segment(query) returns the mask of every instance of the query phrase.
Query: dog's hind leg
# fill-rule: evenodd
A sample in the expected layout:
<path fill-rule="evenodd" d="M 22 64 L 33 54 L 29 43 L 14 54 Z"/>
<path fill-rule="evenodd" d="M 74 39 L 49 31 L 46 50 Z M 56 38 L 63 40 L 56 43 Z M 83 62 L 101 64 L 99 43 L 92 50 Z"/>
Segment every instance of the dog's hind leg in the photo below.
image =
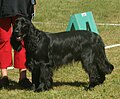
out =
<path fill-rule="evenodd" d="M 95 86 L 100 84 L 100 80 L 101 78 L 98 72 L 98 70 L 95 64 L 89 64 L 84 66 L 87 66 L 85 67 L 89 66 L 88 67 L 86 71 L 88 73 L 89 77 L 89 84 L 88 89 L 90 89 L 94 87 L 95 87 Z"/>
<path fill-rule="evenodd" d="M 94 58 L 95 54 L 92 50 L 93 49 L 85 49 L 87 50 L 83 50 L 85 51 L 81 53 L 81 60 L 83 67 L 88 74 L 89 76 L 89 84 L 88 89 L 90 89 L 96 86 L 97 85 L 99 85 L 99 81 L 100 77 L 97 66 L 96 65 L 95 60 L 95 56 Z"/>

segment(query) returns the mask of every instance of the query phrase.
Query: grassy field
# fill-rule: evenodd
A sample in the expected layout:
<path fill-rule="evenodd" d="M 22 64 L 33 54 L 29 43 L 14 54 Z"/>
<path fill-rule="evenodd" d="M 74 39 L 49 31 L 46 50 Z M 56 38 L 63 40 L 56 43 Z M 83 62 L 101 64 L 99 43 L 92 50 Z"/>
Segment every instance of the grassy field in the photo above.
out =
<path fill-rule="evenodd" d="M 53 79 L 54 79 L 54 86 L 52 90 L 47 91 L 43 92 L 35 93 L 33 91 L 21 89 L 18 85 L 17 83 L 19 78 L 18 70 L 17 69 L 9 70 L 10 86 L 8 89 L 1 89 L 0 92 L 0 99 L 9 99 L 7 98 L 14 99 L 119 99 L 120 95 L 120 47 L 115 47 L 117 48 L 106 49 L 106 53 L 109 60 L 115 67 L 114 72 L 113 70 L 112 74 L 106 76 L 106 81 L 101 85 L 97 86 L 91 91 L 86 91 L 85 92 L 84 87 L 88 85 L 88 76 L 84 71 L 80 63 L 73 63 L 61 68 L 57 71 L 55 71 Z M 65 31 L 67 27 L 67 25 L 69 21 L 70 16 L 76 13 L 80 13 L 90 11 L 93 13 L 96 23 L 115 23 L 120 24 L 120 5 L 119 7 L 120 1 L 118 0 L 37 0 L 36 13 L 36 15 L 33 21 L 35 26 L 41 30 L 48 32 L 56 32 Z M 120 42 L 120 26 L 100 26 L 98 25 L 97 27 L 101 36 L 103 39 L 106 45 L 119 44 Z M 31 79 L 31 76 L 29 71 L 28 74 L 29 79 Z M 34 23 L 36 22 L 41 22 L 39 23 Z"/>

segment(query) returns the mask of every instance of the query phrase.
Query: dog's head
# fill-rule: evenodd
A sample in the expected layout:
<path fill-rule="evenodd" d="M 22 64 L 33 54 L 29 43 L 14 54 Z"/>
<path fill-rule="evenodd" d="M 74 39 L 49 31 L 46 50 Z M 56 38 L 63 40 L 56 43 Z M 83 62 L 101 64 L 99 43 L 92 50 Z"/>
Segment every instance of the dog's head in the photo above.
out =
<path fill-rule="evenodd" d="M 27 34 L 25 34 L 29 32 L 28 31 L 30 27 L 30 21 L 27 19 L 23 17 L 18 17 L 20 18 L 17 18 L 13 27 L 13 32 L 11 38 L 11 44 L 14 50 L 19 51 L 22 49 L 22 45 L 21 42 L 23 39 Z"/>
<path fill-rule="evenodd" d="M 30 21 L 27 19 L 23 17 L 18 17 L 20 18 L 17 18 L 13 27 L 13 32 L 16 36 L 17 41 L 20 41 L 27 35 L 26 32 L 27 34 L 30 28 Z"/>

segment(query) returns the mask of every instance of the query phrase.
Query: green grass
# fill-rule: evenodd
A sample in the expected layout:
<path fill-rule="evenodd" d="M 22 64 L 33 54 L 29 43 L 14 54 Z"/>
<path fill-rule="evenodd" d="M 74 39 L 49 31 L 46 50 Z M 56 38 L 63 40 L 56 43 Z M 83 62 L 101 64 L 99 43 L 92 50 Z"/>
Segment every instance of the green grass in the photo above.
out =
<path fill-rule="evenodd" d="M 120 60 L 120 47 L 115 47 L 117 48 L 106 49 L 106 53 L 108 58 L 111 63 L 115 65 L 115 68 L 112 74 L 106 76 L 106 81 L 101 85 L 97 86 L 91 91 L 86 91 L 85 92 L 84 87 L 88 85 L 88 76 L 84 71 L 80 63 L 73 63 L 61 68 L 57 71 L 54 72 L 54 78 L 53 76 L 54 84 L 53 89 L 48 91 L 43 92 L 35 93 L 33 91 L 21 89 L 18 85 L 17 83 L 19 78 L 18 70 L 17 69 L 11 70 L 9 70 L 9 77 L 11 81 L 9 89 L 1 89 L 0 92 L 0 99 L 9 99 L 7 98 L 14 99 L 119 99 L 120 95 L 119 93 L 120 91 Z M 92 11 L 95 19 L 96 23 L 120 23 L 120 7 L 119 5 L 120 1 L 118 0 L 37 0 L 38 4 L 36 8 L 36 14 L 35 18 L 32 22 L 43 22 L 39 24 L 34 23 L 35 26 L 41 30 L 49 32 L 56 32 L 65 31 L 70 17 L 72 14 L 85 12 L 90 11 Z M 120 43 L 120 35 L 119 30 L 120 32 L 120 27 L 114 26 L 97 26 L 101 36 L 103 39 L 106 45 L 116 44 Z M 31 79 L 31 76 L 29 71 L 28 74 L 29 79 Z"/>

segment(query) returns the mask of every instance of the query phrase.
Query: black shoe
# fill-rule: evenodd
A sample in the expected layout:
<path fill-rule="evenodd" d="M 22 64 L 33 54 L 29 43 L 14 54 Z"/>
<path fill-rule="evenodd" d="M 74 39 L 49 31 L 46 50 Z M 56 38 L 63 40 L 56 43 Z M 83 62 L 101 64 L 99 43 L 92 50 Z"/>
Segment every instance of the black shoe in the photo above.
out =
<path fill-rule="evenodd" d="M 19 81 L 19 85 L 25 89 L 31 89 L 32 85 L 32 83 L 28 80 L 30 79 L 24 78 L 23 79 Z"/>
<path fill-rule="evenodd" d="M 5 77 L 0 78 L 0 88 L 7 88 L 9 85 L 9 81 L 7 76 L 3 76 Z"/>

